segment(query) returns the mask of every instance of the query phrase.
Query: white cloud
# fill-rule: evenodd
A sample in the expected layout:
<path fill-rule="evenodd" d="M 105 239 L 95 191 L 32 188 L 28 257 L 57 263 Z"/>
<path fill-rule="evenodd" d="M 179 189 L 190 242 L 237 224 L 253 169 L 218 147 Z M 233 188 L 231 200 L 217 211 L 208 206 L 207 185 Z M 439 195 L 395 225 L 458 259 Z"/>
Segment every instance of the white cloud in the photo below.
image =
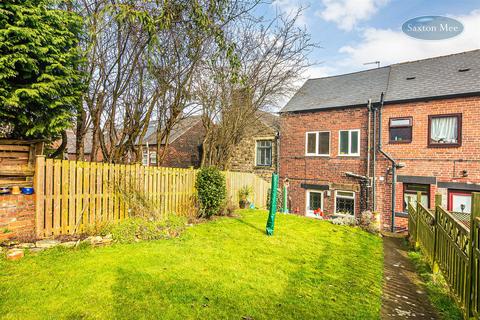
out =
<path fill-rule="evenodd" d="M 475 10 L 469 14 L 462 16 L 451 16 L 464 24 L 464 32 L 457 37 L 439 41 L 430 41 L 414 39 L 406 35 L 401 31 L 397 31 L 389 29 L 379 29 L 369 28 L 363 31 L 362 37 L 363 41 L 360 43 L 342 47 L 339 53 L 345 53 L 349 57 L 339 63 L 344 67 L 357 69 L 362 68 L 364 63 L 374 61 L 381 61 L 382 66 L 405 61 L 409 61 L 444 55 L 466 51 L 480 48 L 480 38 L 477 31 L 480 30 L 480 10 Z"/>
<path fill-rule="evenodd" d="M 346 31 L 351 31 L 356 26 L 359 21 L 370 19 L 380 8 L 389 2 L 389 0 L 321 0 L 325 8 L 316 12 L 316 15 L 327 21 L 336 23 L 339 28 Z"/>
<path fill-rule="evenodd" d="M 324 65 L 320 65 L 318 66 L 313 66 L 309 68 L 305 71 L 304 76 L 307 79 L 317 78 L 326 77 L 332 75 L 334 75 L 336 70 L 333 67 Z"/>

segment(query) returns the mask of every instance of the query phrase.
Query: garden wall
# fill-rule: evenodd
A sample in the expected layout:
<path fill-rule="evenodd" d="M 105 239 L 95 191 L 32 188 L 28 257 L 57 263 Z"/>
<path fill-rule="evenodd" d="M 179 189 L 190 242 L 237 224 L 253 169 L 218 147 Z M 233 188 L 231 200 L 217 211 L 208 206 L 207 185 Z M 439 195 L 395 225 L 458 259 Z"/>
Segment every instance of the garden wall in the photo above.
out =
<path fill-rule="evenodd" d="M 35 200 L 34 195 L 0 195 L 0 241 L 15 238 L 27 239 L 34 237 L 35 231 Z"/>

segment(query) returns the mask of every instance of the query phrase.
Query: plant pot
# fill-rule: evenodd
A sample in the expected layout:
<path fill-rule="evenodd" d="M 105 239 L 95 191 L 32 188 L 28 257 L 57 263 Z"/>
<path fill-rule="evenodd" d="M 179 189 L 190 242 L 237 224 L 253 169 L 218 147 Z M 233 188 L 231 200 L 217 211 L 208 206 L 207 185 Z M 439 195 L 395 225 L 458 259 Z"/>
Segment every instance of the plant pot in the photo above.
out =
<path fill-rule="evenodd" d="M 242 210 L 243 209 L 247 208 L 248 204 L 248 201 L 241 199 L 239 202 L 239 206 Z"/>

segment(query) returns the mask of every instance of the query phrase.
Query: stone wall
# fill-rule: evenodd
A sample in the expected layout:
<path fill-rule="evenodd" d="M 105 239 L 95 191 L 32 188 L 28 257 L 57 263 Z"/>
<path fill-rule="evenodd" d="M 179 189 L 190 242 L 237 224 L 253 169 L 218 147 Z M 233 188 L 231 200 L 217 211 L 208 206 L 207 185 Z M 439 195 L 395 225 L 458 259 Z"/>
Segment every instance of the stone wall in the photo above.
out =
<path fill-rule="evenodd" d="M 0 195 L 0 241 L 10 239 L 30 239 L 35 237 L 35 195 Z"/>
<path fill-rule="evenodd" d="M 277 168 L 277 134 L 276 130 L 268 126 L 259 120 L 257 120 L 248 127 L 245 135 L 246 137 L 236 146 L 230 165 L 230 170 L 244 172 L 252 172 L 262 177 L 268 181 L 270 181 L 272 173 L 276 172 Z M 272 166 L 267 167 L 263 166 L 256 166 L 256 140 L 270 140 L 272 143 Z"/>

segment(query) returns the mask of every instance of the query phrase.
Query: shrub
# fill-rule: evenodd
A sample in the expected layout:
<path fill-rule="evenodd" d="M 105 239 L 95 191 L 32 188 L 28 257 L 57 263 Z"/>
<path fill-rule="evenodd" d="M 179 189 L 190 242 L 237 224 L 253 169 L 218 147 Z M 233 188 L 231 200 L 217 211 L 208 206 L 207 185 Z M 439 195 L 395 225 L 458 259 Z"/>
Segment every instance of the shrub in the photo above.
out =
<path fill-rule="evenodd" d="M 332 219 L 331 220 L 332 223 L 336 225 L 349 226 L 355 226 L 357 223 L 355 217 L 351 216 L 340 216 Z"/>
<path fill-rule="evenodd" d="M 207 218 L 218 213 L 225 202 L 226 194 L 225 176 L 215 167 L 207 167 L 201 169 L 198 173 L 195 186 L 197 190 L 198 196 L 200 203 L 200 212 L 199 216 Z"/>
<path fill-rule="evenodd" d="M 377 233 L 380 231 L 380 227 L 379 222 L 377 218 L 378 217 L 378 213 L 373 213 L 370 211 L 365 211 L 361 213 L 360 222 L 360 227 L 366 231 L 372 233 Z"/>
<path fill-rule="evenodd" d="M 243 187 L 238 191 L 239 200 L 239 204 L 240 208 L 247 208 L 250 203 L 248 197 L 253 193 L 253 189 L 249 186 L 247 185 Z"/>

